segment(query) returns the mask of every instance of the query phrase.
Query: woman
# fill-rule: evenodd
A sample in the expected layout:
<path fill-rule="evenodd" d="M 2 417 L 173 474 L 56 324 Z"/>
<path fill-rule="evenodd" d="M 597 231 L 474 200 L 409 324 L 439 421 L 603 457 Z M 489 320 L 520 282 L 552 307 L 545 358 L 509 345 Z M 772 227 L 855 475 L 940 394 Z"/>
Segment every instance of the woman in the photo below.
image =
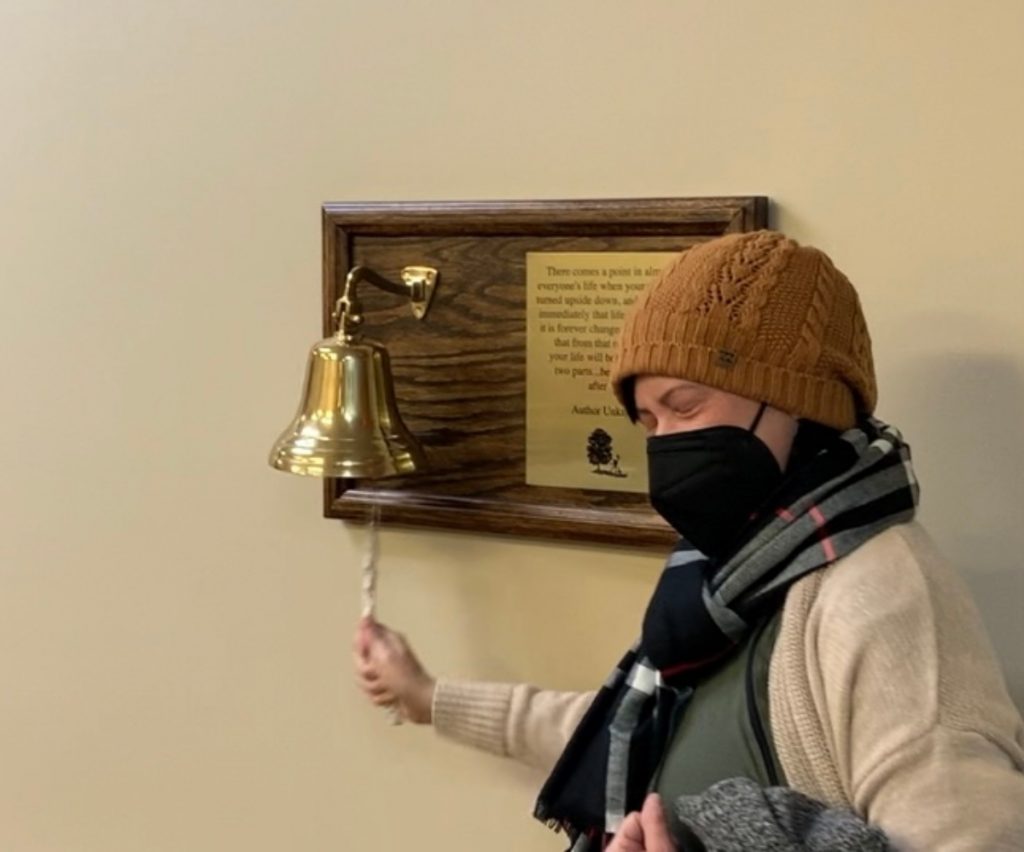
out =
<path fill-rule="evenodd" d="M 693 815 L 695 797 L 725 795 L 720 783 L 738 778 L 830 807 L 847 808 L 883 831 L 894 848 L 910 850 L 1024 850 L 1024 730 L 965 587 L 941 559 L 914 517 L 918 490 L 907 447 L 896 430 L 873 418 L 876 390 L 869 336 L 854 288 L 825 255 L 773 231 L 725 236 L 687 250 L 646 289 L 623 326 L 611 379 L 618 400 L 647 431 L 651 505 L 682 535 L 651 597 L 639 641 L 597 693 L 556 693 L 527 686 L 432 680 L 400 636 L 377 624 L 361 624 L 356 637 L 356 665 L 361 686 L 377 704 L 395 703 L 411 722 L 431 722 L 445 737 L 552 769 L 537 803 L 536 816 L 568 832 L 578 850 L 596 849 L 617 832 L 612 849 L 657 849 L 668 822 L 677 843 L 704 818 Z M 646 793 L 653 790 L 666 802 L 669 818 Z M 713 819 L 704 825 L 706 839 L 716 830 Z"/>

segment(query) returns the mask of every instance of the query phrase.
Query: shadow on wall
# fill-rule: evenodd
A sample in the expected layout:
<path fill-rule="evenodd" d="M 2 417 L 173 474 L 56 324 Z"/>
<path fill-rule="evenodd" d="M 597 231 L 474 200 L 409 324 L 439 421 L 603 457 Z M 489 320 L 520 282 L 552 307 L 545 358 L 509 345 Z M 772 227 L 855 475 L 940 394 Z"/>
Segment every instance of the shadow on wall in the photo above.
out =
<path fill-rule="evenodd" d="M 915 452 L 915 466 L 922 483 L 922 514 L 928 529 L 971 586 L 1001 660 L 1016 706 L 1024 708 L 1024 622 L 1020 615 L 1024 594 L 1024 370 L 1008 355 L 946 353 L 904 362 L 908 366 L 892 376 L 892 398 L 923 421 L 903 427 Z M 955 327 L 958 318 L 942 317 L 939 327 Z"/>

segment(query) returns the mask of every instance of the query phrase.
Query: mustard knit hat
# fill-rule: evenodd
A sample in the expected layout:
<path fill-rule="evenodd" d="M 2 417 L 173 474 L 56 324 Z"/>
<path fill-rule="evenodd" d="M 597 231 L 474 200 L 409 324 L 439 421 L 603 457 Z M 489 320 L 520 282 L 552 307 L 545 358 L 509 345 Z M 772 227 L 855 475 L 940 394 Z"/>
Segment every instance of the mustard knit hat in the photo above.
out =
<path fill-rule="evenodd" d="M 625 379 L 645 374 L 683 378 L 769 404 L 799 418 L 804 418 L 839 429 L 851 428 L 859 416 L 874 412 L 877 394 L 869 335 L 857 295 L 852 285 L 821 250 L 803 246 L 774 231 L 726 235 L 686 250 L 645 288 L 627 317 L 620 335 L 611 380 L 614 393 L 630 412 L 634 409 L 630 391 L 622 387 Z"/>

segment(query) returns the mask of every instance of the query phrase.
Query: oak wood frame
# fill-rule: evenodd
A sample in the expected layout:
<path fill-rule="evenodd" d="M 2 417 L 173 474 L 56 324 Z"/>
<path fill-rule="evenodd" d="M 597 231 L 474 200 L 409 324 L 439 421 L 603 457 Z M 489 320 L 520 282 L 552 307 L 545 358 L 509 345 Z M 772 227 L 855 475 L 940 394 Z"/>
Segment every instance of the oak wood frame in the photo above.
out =
<path fill-rule="evenodd" d="M 374 504 L 379 504 L 382 523 L 664 549 L 676 536 L 650 508 L 644 495 L 525 485 L 525 251 L 672 251 L 727 233 L 767 227 L 768 198 L 737 197 L 549 201 L 332 203 L 323 206 L 323 333 L 332 334 L 330 314 L 349 268 L 362 263 L 389 277 L 408 264 L 438 267 L 440 278 L 433 305 L 422 323 L 409 316 L 408 306 L 387 294 L 363 290 L 367 336 L 386 345 L 391 355 L 396 391 L 404 421 L 424 444 L 432 468 L 422 474 L 383 480 L 326 480 L 324 490 L 324 516 L 365 523 Z"/>

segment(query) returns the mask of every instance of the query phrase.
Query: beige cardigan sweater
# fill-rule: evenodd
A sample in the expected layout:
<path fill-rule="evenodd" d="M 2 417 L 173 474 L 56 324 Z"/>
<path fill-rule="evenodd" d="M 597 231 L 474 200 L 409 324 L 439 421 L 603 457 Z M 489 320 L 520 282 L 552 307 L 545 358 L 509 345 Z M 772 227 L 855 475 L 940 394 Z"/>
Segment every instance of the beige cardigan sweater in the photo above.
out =
<path fill-rule="evenodd" d="M 770 731 L 789 785 L 815 798 L 851 808 L 886 831 L 896 849 L 935 852 L 973 852 L 1024 849 L 1024 723 L 1008 695 L 1003 678 L 967 588 L 940 557 L 926 533 L 915 523 L 888 529 L 837 563 L 796 583 L 788 593 L 769 669 Z M 552 692 L 520 684 L 439 681 L 434 700 L 433 719 L 437 731 L 448 738 L 550 770 L 595 693 Z"/>

